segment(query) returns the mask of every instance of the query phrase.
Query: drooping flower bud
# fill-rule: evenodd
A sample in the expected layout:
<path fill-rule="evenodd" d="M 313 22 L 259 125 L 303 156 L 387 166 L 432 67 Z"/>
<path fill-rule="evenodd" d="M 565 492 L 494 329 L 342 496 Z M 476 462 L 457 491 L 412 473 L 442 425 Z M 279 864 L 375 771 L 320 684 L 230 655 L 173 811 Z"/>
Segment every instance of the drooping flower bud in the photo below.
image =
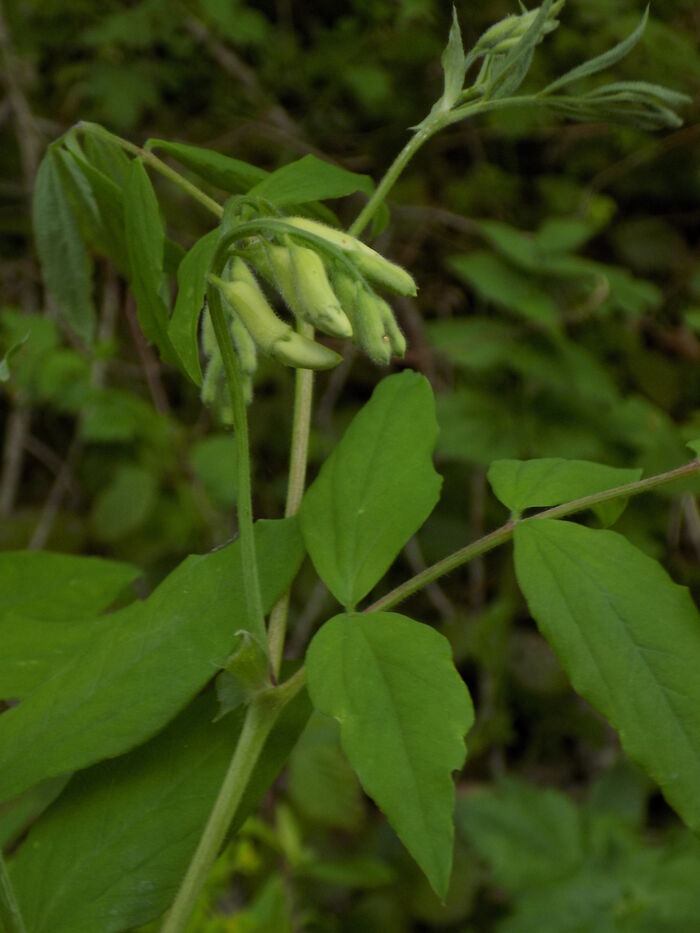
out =
<path fill-rule="evenodd" d="M 353 325 L 354 339 L 374 362 L 385 365 L 389 363 L 392 355 L 403 356 L 406 348 L 405 340 L 395 320 L 390 306 L 381 298 L 358 281 L 352 279 L 344 270 L 336 269 L 333 279 L 335 288 Z"/>
<path fill-rule="evenodd" d="M 288 217 L 285 221 L 292 226 L 321 238 L 344 251 L 363 275 L 392 291 L 405 296 L 416 296 L 417 287 L 411 275 L 400 266 L 386 259 L 379 253 L 358 239 L 329 226 L 303 217 Z"/>
<path fill-rule="evenodd" d="M 298 319 L 303 320 L 329 335 L 344 338 L 352 336 L 352 328 L 331 286 L 321 257 L 312 250 L 287 241 L 284 246 L 266 242 L 250 252 L 251 261 L 261 273 L 280 293 L 285 303 Z"/>
<path fill-rule="evenodd" d="M 242 322 L 251 338 L 261 350 L 286 365 L 311 369 L 324 369 L 333 368 L 342 360 L 341 356 L 328 348 L 299 334 L 289 325 L 276 315 L 249 269 L 241 260 L 237 259 L 233 265 L 232 273 L 234 277 L 231 281 L 224 281 L 212 275 L 211 280 L 220 290 Z"/>
<path fill-rule="evenodd" d="M 289 250 L 297 294 L 304 310 L 307 321 L 326 333 L 343 338 L 352 337 L 352 325 L 341 307 L 328 279 L 323 260 L 314 250 L 291 243 Z"/>

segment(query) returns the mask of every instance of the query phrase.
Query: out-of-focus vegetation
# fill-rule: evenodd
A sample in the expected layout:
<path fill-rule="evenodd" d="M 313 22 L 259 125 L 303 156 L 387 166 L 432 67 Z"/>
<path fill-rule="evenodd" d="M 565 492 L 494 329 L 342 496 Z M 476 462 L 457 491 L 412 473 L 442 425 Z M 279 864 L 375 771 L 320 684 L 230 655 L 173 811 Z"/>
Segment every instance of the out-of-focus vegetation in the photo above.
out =
<path fill-rule="evenodd" d="M 162 365 L 139 333 L 133 301 L 116 269 L 97 259 L 98 344 L 90 356 L 70 337 L 43 291 L 30 233 L 30 191 L 45 145 L 79 119 L 95 120 L 135 140 L 161 136 L 210 147 L 271 170 L 308 152 L 378 178 L 441 91 L 440 57 L 452 14 L 448 2 L 417 0 L 314 4 L 147 0 L 131 3 L 15 2 L 3 4 L 0 31 L 4 93 L 0 106 L 2 168 L 0 358 L 12 347 L 11 379 L 0 382 L 3 449 L 0 482 L 0 548 L 47 548 L 126 559 L 143 567 L 153 584 L 189 552 L 208 550 L 233 537 L 233 442 L 176 372 Z M 390 196 L 391 220 L 380 236 L 381 250 L 410 269 L 421 286 L 418 300 L 394 302 L 409 343 L 406 364 L 426 374 L 439 394 L 441 504 L 392 572 L 396 581 L 497 525 L 507 515 L 488 490 L 484 469 L 496 458 L 569 457 L 660 472 L 685 461 L 684 442 L 700 435 L 700 131 L 698 120 L 700 10 L 694 0 L 656 0 L 643 41 L 615 75 L 670 84 L 694 97 L 681 128 L 656 135 L 605 124 L 563 124 L 542 111 L 494 114 L 448 129 L 423 149 Z M 615 734 L 574 693 L 528 616 L 507 556 L 497 551 L 416 598 L 413 612 L 448 636 L 479 711 L 459 792 L 457 850 L 450 898 L 441 907 L 345 763 L 332 722 L 314 714 L 281 781 L 221 860 L 193 929 L 214 933 L 276 930 L 391 931 L 690 930 L 700 911 L 695 891 L 700 849 L 621 756 Z M 619 529 L 669 568 L 677 581 L 699 588 L 700 526 L 695 481 L 629 504 Z M 529 81 L 543 83 L 629 34 L 643 10 L 637 0 L 569 0 L 559 29 L 536 57 Z M 270 364 L 259 371 L 251 426 L 258 516 L 278 516 L 283 509 L 292 384 L 289 374 Z M 311 466 L 320 464 L 376 381 L 378 370 L 348 350 L 342 367 L 318 379 Z M 302 577 L 292 606 L 291 643 L 299 651 L 335 606 L 326 589 Z M 514 4 L 477 1 L 457 6 L 467 45 Z M 207 229 L 204 213 L 173 188 L 166 200 L 173 224 L 197 237 Z M 18 825 L 0 811 L 0 839 L 11 845 Z M 348 199 L 340 210 L 349 223 L 361 202 Z"/>

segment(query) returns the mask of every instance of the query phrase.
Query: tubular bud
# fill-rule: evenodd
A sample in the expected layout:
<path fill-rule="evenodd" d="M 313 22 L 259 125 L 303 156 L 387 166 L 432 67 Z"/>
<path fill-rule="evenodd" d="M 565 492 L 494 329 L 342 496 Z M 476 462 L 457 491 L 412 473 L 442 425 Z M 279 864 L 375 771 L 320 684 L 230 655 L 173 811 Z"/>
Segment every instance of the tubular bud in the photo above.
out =
<path fill-rule="evenodd" d="M 386 259 L 379 253 L 356 238 L 319 222 L 300 217 L 290 217 L 285 220 L 294 227 L 317 236 L 344 251 L 362 273 L 372 280 L 401 295 L 414 296 L 418 293 L 415 282 L 409 273 L 400 266 Z"/>
<path fill-rule="evenodd" d="M 289 250 L 297 294 L 304 310 L 305 319 L 319 329 L 331 335 L 343 338 L 352 336 L 352 326 L 341 307 L 328 279 L 324 264 L 320 256 L 314 250 L 291 243 Z"/>
<path fill-rule="evenodd" d="M 247 330 L 237 315 L 233 314 L 230 323 L 230 333 L 235 347 L 239 362 L 241 373 L 249 377 L 255 373 L 257 368 L 257 351 L 255 343 Z"/>
<path fill-rule="evenodd" d="M 387 365 L 393 353 L 402 357 L 405 351 L 405 341 L 396 323 L 389 305 L 373 292 L 340 270 L 334 277 L 334 285 L 353 324 L 355 340 L 375 363 Z"/>
<path fill-rule="evenodd" d="M 225 282 L 212 277 L 227 301 L 239 317 L 255 343 L 265 352 L 270 352 L 270 348 L 274 342 L 284 336 L 291 328 L 277 316 L 258 286 L 242 279 Z"/>
<path fill-rule="evenodd" d="M 213 404 L 216 400 L 218 389 L 219 381 L 222 374 L 222 360 L 220 354 L 216 354 L 211 356 L 207 365 L 205 371 L 200 394 L 203 402 L 207 404 Z"/>
<path fill-rule="evenodd" d="M 219 288 L 239 317 L 253 341 L 265 352 L 287 365 L 312 369 L 323 369 L 332 368 L 340 362 L 342 357 L 333 351 L 298 334 L 275 314 L 251 273 L 247 273 L 254 281 L 243 278 L 227 282 L 212 276 L 212 280 Z"/>
<path fill-rule="evenodd" d="M 406 340 L 396 321 L 393 311 L 387 302 L 379 297 L 380 311 L 384 327 L 385 335 L 389 342 L 393 354 L 400 357 L 404 357 L 406 350 Z"/>
<path fill-rule="evenodd" d="M 390 290 L 400 295 L 414 297 L 417 293 L 417 287 L 411 275 L 402 267 L 387 260 L 373 250 L 374 255 L 360 253 L 354 258 L 358 269 L 369 278 Z"/>
<path fill-rule="evenodd" d="M 270 350 L 270 354 L 279 361 L 290 366 L 315 370 L 324 370 L 334 368 L 342 361 L 342 356 L 329 348 L 298 333 L 290 327 L 287 334 L 273 345 Z"/>

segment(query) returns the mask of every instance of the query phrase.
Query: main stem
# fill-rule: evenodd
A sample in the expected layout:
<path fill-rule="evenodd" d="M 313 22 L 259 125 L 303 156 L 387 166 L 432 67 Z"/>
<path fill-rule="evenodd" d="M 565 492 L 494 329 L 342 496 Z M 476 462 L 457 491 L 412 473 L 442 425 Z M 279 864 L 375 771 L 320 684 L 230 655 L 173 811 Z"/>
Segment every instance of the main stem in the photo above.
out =
<path fill-rule="evenodd" d="M 169 913 L 161 929 L 161 933 L 183 933 L 211 868 L 226 838 L 228 831 L 267 739 L 281 710 L 294 698 L 304 685 L 304 672 L 302 670 L 280 687 L 270 689 L 256 696 L 249 705 L 238 742 L 203 834 Z"/>
<path fill-rule="evenodd" d="M 240 738 L 200 841 L 168 915 L 161 929 L 162 933 L 179 933 L 185 929 L 208 874 L 219 852 L 247 784 L 280 708 L 287 700 L 291 679 L 285 687 L 266 691 L 253 699 L 249 705 Z M 209 313 L 221 356 L 232 405 L 234 434 L 236 445 L 238 486 L 237 495 L 237 511 L 242 560 L 244 597 L 250 629 L 258 638 L 261 644 L 266 644 L 265 622 L 260 591 L 254 534 L 250 471 L 250 460 L 246 405 L 241 382 L 239 366 L 229 333 L 220 295 L 216 285 L 210 285 L 207 291 Z M 303 685 L 303 674 L 299 687 L 293 686 L 291 695 Z"/>
<path fill-rule="evenodd" d="M 423 122 L 396 157 L 365 206 L 347 231 L 354 236 L 360 236 L 363 231 L 380 206 L 408 163 L 422 145 L 436 133 L 444 124 L 443 120 L 429 118 Z"/>

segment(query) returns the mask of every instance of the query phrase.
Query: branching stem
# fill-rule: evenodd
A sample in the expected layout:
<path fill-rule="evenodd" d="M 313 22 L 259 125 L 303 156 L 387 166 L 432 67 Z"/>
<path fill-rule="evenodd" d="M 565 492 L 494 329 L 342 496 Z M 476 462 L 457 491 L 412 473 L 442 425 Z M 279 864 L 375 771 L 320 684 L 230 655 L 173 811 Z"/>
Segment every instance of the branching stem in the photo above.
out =
<path fill-rule="evenodd" d="M 510 520 L 499 528 L 442 559 L 397 587 L 367 607 L 365 612 L 385 611 L 394 607 L 439 578 L 511 539 L 518 521 Z M 630 497 L 694 474 L 700 471 L 700 459 L 689 463 L 670 471 L 574 500 L 539 512 L 519 521 L 528 522 L 545 518 L 552 519 L 562 518 L 617 498 Z"/>
<path fill-rule="evenodd" d="M 218 218 L 223 215 L 223 207 L 216 201 L 149 150 L 139 146 L 114 134 L 97 124 L 82 122 L 77 125 L 82 131 L 105 139 L 119 146 L 127 152 L 141 159 L 188 194 Z"/>
<path fill-rule="evenodd" d="M 204 831 L 173 904 L 161 928 L 161 933 L 183 933 L 211 868 L 218 855 L 268 737 L 281 711 L 304 687 L 305 675 L 302 669 L 282 685 L 265 691 L 254 697 L 248 708 L 239 740 Z"/>

